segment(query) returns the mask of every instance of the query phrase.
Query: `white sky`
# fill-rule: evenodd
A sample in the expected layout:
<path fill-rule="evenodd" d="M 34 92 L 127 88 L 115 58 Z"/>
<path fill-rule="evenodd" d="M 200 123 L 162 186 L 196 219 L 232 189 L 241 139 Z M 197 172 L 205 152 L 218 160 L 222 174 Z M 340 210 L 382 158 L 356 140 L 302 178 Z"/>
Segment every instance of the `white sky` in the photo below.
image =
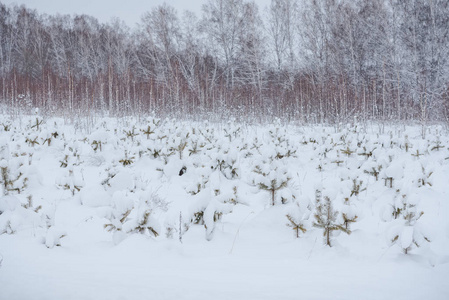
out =
<path fill-rule="evenodd" d="M 140 21 L 141 15 L 152 8 L 165 2 L 174 7 L 181 13 L 185 10 L 189 10 L 195 12 L 199 17 L 201 12 L 201 7 L 207 0 L 121 0 L 1 0 L 5 4 L 9 4 L 14 3 L 19 4 L 23 4 L 30 8 L 36 9 L 39 13 L 56 14 L 85 14 L 93 16 L 103 22 L 108 22 L 112 17 L 117 17 L 123 20 L 132 28 L 135 24 Z M 270 0 L 255 0 L 259 7 L 261 13 L 266 5 L 270 3 Z"/>

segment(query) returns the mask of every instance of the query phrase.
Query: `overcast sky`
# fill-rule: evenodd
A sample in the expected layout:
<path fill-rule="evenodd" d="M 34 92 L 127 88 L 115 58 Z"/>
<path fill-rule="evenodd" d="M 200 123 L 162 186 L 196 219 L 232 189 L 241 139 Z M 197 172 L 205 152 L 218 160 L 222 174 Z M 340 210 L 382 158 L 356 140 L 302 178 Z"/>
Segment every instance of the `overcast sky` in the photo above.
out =
<path fill-rule="evenodd" d="M 103 22 L 108 22 L 113 17 L 118 17 L 124 21 L 130 26 L 133 27 L 135 23 L 140 21 L 141 15 L 152 8 L 165 2 L 176 8 L 179 13 L 188 10 L 195 12 L 199 17 L 201 10 L 201 6 L 208 1 L 206 0 L 121 0 L 2 0 L 3 3 L 8 4 L 14 3 L 19 4 L 24 4 L 30 8 L 37 9 L 39 13 L 56 14 L 85 14 L 93 16 Z M 259 5 L 260 12 L 271 0 L 256 0 L 255 2 Z"/>

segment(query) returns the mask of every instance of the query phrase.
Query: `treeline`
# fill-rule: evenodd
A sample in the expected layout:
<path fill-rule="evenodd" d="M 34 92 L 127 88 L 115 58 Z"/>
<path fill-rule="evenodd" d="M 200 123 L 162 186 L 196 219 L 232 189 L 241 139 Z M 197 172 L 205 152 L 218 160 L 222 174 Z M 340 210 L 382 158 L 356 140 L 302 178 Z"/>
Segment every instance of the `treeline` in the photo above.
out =
<path fill-rule="evenodd" d="M 137 28 L 131 29 L 118 19 L 104 25 L 91 16 L 46 15 L 22 6 L 6 6 L 0 3 L 0 68 L 1 102 L 10 109 L 28 109 L 37 106 L 50 113 L 61 111 L 83 113 L 106 111 L 111 115 L 148 113 L 153 111 L 170 116 L 203 115 L 234 116 L 242 118 L 260 118 L 264 116 L 275 116 L 309 122 L 347 122 L 356 117 L 362 120 L 447 120 L 449 113 L 449 1 L 445 0 L 303 0 L 272 0 L 268 7 L 260 9 L 255 2 L 239 0 L 208 0 L 203 6 L 201 17 L 189 12 L 179 13 L 166 3 L 144 13 Z"/>

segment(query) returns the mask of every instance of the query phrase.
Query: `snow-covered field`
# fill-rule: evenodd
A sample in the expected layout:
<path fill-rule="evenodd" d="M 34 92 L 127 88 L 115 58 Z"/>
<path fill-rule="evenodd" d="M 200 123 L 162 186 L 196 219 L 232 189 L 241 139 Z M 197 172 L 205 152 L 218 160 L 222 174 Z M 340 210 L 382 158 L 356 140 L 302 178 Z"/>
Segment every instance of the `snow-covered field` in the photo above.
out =
<path fill-rule="evenodd" d="M 0 116 L 0 159 L 2 195 L 0 201 L 0 299 L 288 299 L 449 299 L 449 135 L 441 126 L 430 126 L 423 140 L 418 126 L 348 126 L 340 128 L 317 126 L 286 126 L 279 123 L 264 126 L 183 122 L 171 120 L 98 119 L 91 127 L 81 123 L 65 124 L 63 120 L 29 116 L 18 119 Z"/>

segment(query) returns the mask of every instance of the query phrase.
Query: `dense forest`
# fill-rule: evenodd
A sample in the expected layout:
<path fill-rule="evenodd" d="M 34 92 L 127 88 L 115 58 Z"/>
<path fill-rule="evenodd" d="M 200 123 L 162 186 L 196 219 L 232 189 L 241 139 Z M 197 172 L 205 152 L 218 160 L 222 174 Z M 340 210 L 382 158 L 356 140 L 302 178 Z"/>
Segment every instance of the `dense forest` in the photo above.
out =
<path fill-rule="evenodd" d="M 142 14 L 138 27 L 132 29 L 118 19 L 105 24 L 88 15 L 46 15 L 22 6 L 7 6 L 0 3 L 0 101 L 9 112 L 25 112 L 36 106 L 48 114 L 67 113 L 106 113 L 110 115 L 156 113 L 166 116 L 215 116 L 257 120 L 268 116 L 304 122 L 337 123 L 359 120 L 388 120 L 447 121 L 449 117 L 449 2 L 445 0 L 302 0 L 272 0 L 268 7 L 261 8 L 254 2 L 239 0 L 207 0 L 199 16 L 191 12 L 178 12 L 167 3 Z"/>

